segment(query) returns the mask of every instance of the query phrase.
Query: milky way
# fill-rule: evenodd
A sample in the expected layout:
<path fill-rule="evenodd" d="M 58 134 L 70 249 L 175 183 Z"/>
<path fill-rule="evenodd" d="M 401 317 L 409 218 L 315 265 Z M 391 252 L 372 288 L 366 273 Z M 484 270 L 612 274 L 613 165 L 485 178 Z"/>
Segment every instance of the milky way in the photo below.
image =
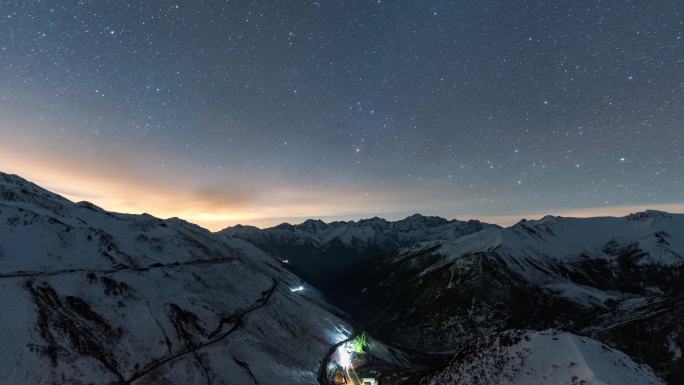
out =
<path fill-rule="evenodd" d="M 99 1 L 0 1 L 0 134 L 3 171 L 26 173 L 68 194 L 75 185 L 49 177 L 58 173 L 85 180 L 71 196 L 88 198 L 85 190 L 105 179 L 120 182 L 119 189 L 101 188 L 100 197 L 117 191 L 119 208 L 165 207 L 159 213 L 203 217 L 220 222 L 276 223 L 280 218 L 398 216 L 416 211 L 447 216 L 505 216 L 602 208 L 669 205 L 684 203 L 684 3 L 676 1 L 232 1 Z M 156 197 L 171 196 L 164 203 L 125 195 L 141 184 Z"/>

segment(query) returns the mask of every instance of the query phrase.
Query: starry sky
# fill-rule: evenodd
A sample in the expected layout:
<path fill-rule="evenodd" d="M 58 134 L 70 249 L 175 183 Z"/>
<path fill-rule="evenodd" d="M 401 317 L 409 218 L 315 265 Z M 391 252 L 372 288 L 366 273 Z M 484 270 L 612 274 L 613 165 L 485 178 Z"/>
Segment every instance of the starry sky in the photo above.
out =
<path fill-rule="evenodd" d="M 684 212 L 684 3 L 677 1 L 576 0 L 554 1 L 486 0 L 416 1 L 307 0 L 265 1 L 231 0 L 173 1 L 26 1 L 0 1 L 0 170 L 22 175 L 73 200 L 88 200 L 114 211 L 147 212 L 164 217 L 179 216 L 212 229 L 238 223 L 264 226 L 307 218 L 354 219 L 376 215 L 394 219 L 416 212 L 463 219 L 478 218 L 504 224 L 549 213 L 569 215 L 621 214 L 647 207 Z"/>

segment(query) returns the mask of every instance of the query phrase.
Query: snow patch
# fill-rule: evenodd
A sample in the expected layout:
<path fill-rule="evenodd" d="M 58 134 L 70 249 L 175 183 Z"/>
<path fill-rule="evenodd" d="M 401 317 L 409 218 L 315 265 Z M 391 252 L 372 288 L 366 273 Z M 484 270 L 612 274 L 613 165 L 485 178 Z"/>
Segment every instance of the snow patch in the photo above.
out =
<path fill-rule="evenodd" d="M 650 368 L 637 364 L 624 354 L 608 347 L 592 339 L 549 330 L 542 332 L 511 331 L 495 336 L 483 339 L 459 353 L 447 367 L 422 381 L 423 385 L 465 385 L 488 384 L 526 385 L 560 385 L 575 384 L 598 385 L 666 385 L 655 376 Z"/>

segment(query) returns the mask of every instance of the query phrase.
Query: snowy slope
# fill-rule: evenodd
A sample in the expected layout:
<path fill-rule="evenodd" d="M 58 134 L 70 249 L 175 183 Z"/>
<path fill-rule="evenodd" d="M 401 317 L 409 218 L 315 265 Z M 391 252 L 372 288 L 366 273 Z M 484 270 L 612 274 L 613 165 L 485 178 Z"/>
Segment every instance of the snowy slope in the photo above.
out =
<path fill-rule="evenodd" d="M 445 242 L 440 242 L 437 252 L 445 257 L 431 268 L 437 268 L 452 263 L 465 254 L 476 252 L 494 252 L 501 257 L 512 270 L 525 277 L 528 281 L 542 284 L 546 282 L 555 282 L 558 278 L 559 273 L 555 267 L 560 264 L 576 264 L 588 259 L 594 259 L 617 265 L 626 253 L 632 253 L 630 262 L 638 266 L 659 266 L 665 268 L 682 265 L 684 261 L 684 214 L 672 214 L 655 211 L 647 211 L 623 217 L 567 218 L 549 216 L 537 221 L 522 221 L 515 225 L 504 229 L 491 229 L 468 236 Z M 435 244 L 426 244 L 425 247 L 433 247 Z M 412 250 L 403 250 L 404 254 Z"/>
<path fill-rule="evenodd" d="M 447 271 L 451 277 L 443 288 L 451 289 L 460 272 L 471 269 L 474 262 L 485 258 L 484 264 L 494 264 L 527 285 L 533 285 L 586 307 L 602 306 L 611 301 L 616 301 L 637 295 L 645 295 L 666 290 L 674 285 L 680 277 L 679 268 L 684 265 L 684 214 L 670 214 L 653 210 L 620 218 L 607 217 L 587 218 L 564 218 L 548 216 L 538 221 L 523 221 L 509 228 L 488 228 L 447 241 L 420 242 L 402 248 L 381 260 L 387 270 L 405 269 L 413 272 L 417 281 L 439 272 Z"/>
<path fill-rule="evenodd" d="M 87 202 L 75 204 L 18 177 L 0 173 L 0 271 L 6 273 L 12 271 L 40 271 L 79 268 L 129 267 L 144 266 L 154 263 L 183 262 L 201 259 L 217 259 L 232 257 L 237 251 L 225 243 L 215 240 L 210 232 L 197 226 L 175 219 L 165 221 L 148 215 L 133 215 L 108 213 Z"/>
<path fill-rule="evenodd" d="M 251 384 L 315 384 L 321 360 L 331 346 L 348 336 L 352 330 L 339 311 L 324 302 L 314 289 L 293 293 L 289 289 L 302 283 L 250 243 L 236 239 L 231 241 L 219 240 L 207 231 L 179 220 L 162 220 L 145 215 L 139 216 L 108 213 L 89 204 L 75 204 L 15 176 L 0 174 L 0 311 L 0 384 Z"/>
<path fill-rule="evenodd" d="M 637 364 L 624 354 L 608 347 L 595 340 L 570 334 L 551 331 L 537 332 L 510 331 L 502 334 L 482 339 L 458 354 L 446 368 L 422 381 L 421 385 L 616 385 L 665 385 L 653 373 L 650 368 Z"/>

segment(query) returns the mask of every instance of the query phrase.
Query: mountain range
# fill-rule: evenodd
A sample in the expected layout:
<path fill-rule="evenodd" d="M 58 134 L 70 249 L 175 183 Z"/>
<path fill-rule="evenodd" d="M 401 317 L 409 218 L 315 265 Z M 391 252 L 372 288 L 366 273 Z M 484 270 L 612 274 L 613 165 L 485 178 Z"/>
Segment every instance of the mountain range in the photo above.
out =
<path fill-rule="evenodd" d="M 684 385 L 684 328 L 681 321 L 684 310 L 684 215 L 647 211 L 623 217 L 567 218 L 550 216 L 505 227 L 474 221 L 462 221 L 416 215 L 394 222 L 376 218 L 358 221 L 325 223 L 315 219 L 296 225 L 285 224 L 265 229 L 239 225 L 214 233 L 179 219 L 159 219 L 151 216 L 111 213 L 86 202 L 74 203 L 19 177 L 0 173 L 0 334 L 2 338 L 0 376 L 4 384 L 330 384 L 335 348 L 363 330 L 373 339 L 368 367 L 379 373 L 384 384 L 661 384 Z"/>

